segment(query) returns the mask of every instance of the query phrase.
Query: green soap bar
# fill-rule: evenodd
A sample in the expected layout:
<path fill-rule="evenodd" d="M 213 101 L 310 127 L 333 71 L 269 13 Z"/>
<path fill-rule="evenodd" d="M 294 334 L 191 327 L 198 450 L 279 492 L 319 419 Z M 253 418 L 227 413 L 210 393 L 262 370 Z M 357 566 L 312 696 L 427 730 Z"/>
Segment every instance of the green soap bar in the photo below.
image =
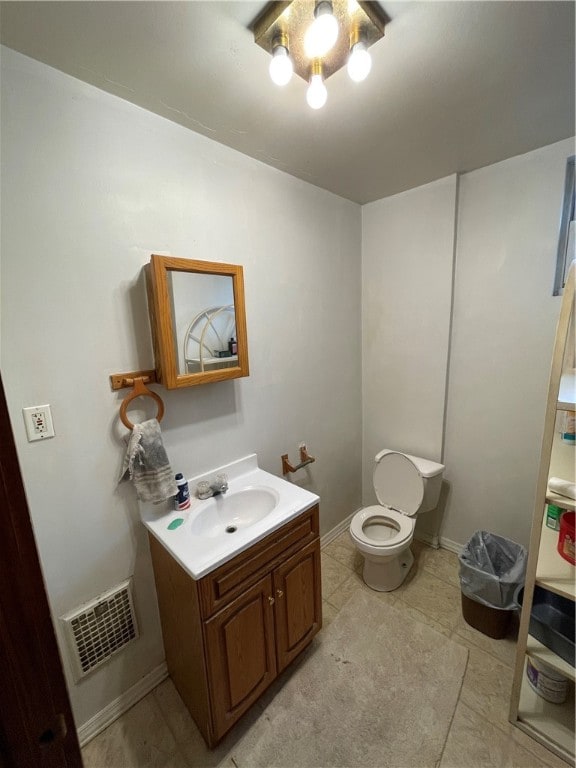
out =
<path fill-rule="evenodd" d="M 177 528 L 184 522 L 184 518 L 176 518 L 166 527 L 170 530 L 178 529 Z"/>

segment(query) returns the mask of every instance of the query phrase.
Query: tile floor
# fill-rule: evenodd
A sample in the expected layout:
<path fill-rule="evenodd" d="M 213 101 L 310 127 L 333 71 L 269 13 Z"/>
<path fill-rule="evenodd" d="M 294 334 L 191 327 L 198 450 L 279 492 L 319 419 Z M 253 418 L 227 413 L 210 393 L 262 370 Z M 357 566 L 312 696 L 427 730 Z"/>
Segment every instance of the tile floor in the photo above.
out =
<path fill-rule="evenodd" d="M 388 602 L 415 620 L 425 623 L 469 650 L 469 658 L 458 702 L 438 768 L 565 768 L 567 764 L 509 723 L 507 718 L 514 663 L 515 641 L 513 636 L 495 641 L 466 625 L 461 613 L 457 555 L 444 550 L 435 550 L 414 541 L 415 563 L 405 583 L 392 593 L 371 593 Z M 226 756 L 234 743 L 263 709 L 265 702 L 256 705 L 213 752 L 209 752 L 169 678 L 82 749 L 85 768 L 235 768 L 235 763 Z M 322 582 L 324 627 L 328 625 L 348 599 L 358 590 L 367 589 L 361 578 L 362 560 L 349 538 L 345 531 L 322 550 Z"/>

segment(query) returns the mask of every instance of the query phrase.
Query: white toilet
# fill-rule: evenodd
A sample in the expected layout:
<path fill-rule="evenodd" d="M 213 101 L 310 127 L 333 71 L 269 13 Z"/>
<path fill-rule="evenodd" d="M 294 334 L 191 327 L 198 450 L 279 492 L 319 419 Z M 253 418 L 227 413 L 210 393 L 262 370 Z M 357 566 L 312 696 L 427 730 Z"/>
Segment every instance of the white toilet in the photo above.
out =
<path fill-rule="evenodd" d="M 365 559 L 363 577 L 366 584 L 376 591 L 391 591 L 400 586 L 406 577 L 414 561 L 410 548 L 414 533 L 417 515 L 435 508 L 438 502 L 445 466 L 432 461 L 386 449 L 376 455 L 373 482 L 379 504 L 366 507 L 355 514 L 350 524 L 350 534 L 355 544 Z"/>

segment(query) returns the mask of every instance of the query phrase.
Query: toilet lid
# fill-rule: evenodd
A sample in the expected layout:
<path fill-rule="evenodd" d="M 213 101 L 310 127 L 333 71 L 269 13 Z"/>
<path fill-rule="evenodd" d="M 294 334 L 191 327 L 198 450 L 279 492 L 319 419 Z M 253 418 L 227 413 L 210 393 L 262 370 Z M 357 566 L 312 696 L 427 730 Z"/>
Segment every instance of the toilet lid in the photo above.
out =
<path fill-rule="evenodd" d="M 417 467 L 406 455 L 396 452 L 391 452 L 386 454 L 378 461 L 374 470 L 373 480 L 377 498 L 381 504 L 408 516 L 415 516 L 422 503 L 424 492 L 424 481 Z"/>

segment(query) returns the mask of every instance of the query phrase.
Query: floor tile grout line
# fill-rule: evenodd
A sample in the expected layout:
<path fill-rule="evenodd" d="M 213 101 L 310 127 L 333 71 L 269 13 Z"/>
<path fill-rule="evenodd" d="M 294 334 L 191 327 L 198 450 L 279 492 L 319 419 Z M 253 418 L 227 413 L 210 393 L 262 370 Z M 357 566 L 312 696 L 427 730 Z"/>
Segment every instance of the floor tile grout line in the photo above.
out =
<path fill-rule="evenodd" d="M 459 585 L 455 584 L 450 580 L 423 564 L 421 569 L 444 583 L 459 590 Z M 509 668 L 511 665 L 507 663 L 493 652 L 475 644 L 473 641 L 468 641 L 477 649 L 487 654 L 493 659 L 502 665 Z M 439 621 L 444 628 L 451 631 L 449 638 L 461 646 L 468 650 L 468 646 L 461 642 L 460 637 L 457 633 L 457 628 L 448 626 Z M 339 560 L 327 552 L 324 553 L 333 560 L 345 566 L 350 570 L 352 574 L 358 573 L 353 567 L 344 562 Z M 328 599 L 338 591 L 344 582 L 336 587 L 336 588 L 326 599 L 335 610 L 340 610 Z M 426 617 L 436 621 L 435 617 L 431 616 L 424 611 L 418 611 Z M 400 594 L 396 599 L 401 601 L 403 605 L 412 608 L 412 607 L 402 599 Z M 433 552 L 438 551 L 424 545 L 424 551 L 429 551 Z M 338 537 L 326 546 L 338 541 Z M 448 552 L 450 550 L 439 550 Z M 457 559 L 457 554 L 453 556 Z M 420 610 L 415 608 L 412 610 Z"/>
<path fill-rule="evenodd" d="M 468 702 L 462 702 L 464 706 L 471 710 L 476 716 L 481 718 L 486 723 L 490 726 L 495 728 L 507 738 L 514 740 L 513 732 L 507 730 L 504 725 L 490 720 L 481 712 Z M 541 756 L 536 753 L 531 743 L 521 744 L 514 742 L 520 747 L 535 757 L 543 768 L 552 768 L 551 764 L 545 762 Z M 506 726 L 515 727 L 508 719 L 504 722 Z M 540 747 L 546 749 L 545 747 L 535 740 L 531 740 Z M 569 764 L 566 764 L 567 768 L 571 768 Z M 516 729 L 521 733 L 523 733 L 520 729 Z M 551 752 L 551 755 L 557 756 Z M 458 703 L 460 700 L 460 694 L 459 696 Z"/>
<path fill-rule="evenodd" d="M 447 625 L 440 621 L 438 623 L 446 630 L 450 631 L 449 638 L 458 645 L 466 650 L 469 656 L 471 650 L 476 650 L 482 653 L 486 653 L 493 661 L 509 670 L 510 665 L 503 659 L 491 651 L 469 640 L 467 645 L 461 636 L 457 634 L 457 627 Z M 400 594 L 395 603 L 400 611 L 402 607 L 409 608 L 421 614 L 425 618 L 437 621 L 435 617 L 430 616 L 424 611 L 414 608 L 404 601 Z M 421 569 L 432 575 L 447 584 L 456 587 L 452 582 L 436 573 L 432 569 L 424 567 Z M 340 610 L 328 599 L 325 601 L 337 612 Z M 329 598 L 336 594 L 341 585 L 330 594 Z M 427 623 L 419 619 L 414 617 L 422 623 Z M 399 601 L 401 605 L 397 605 Z"/>
<path fill-rule="evenodd" d="M 463 636 L 457 634 L 457 626 L 452 631 L 450 639 L 468 650 L 475 650 L 485 653 L 501 665 L 509 669 L 514 669 L 514 664 L 509 664 L 491 651 L 479 645 L 477 645 L 471 640 L 466 641 L 475 647 L 471 649 L 465 644 Z"/>
<path fill-rule="evenodd" d="M 514 741 L 518 748 L 526 750 L 542 768 L 556 768 L 555 763 L 549 763 L 538 752 L 539 744 L 523 743 L 515 738 L 505 719 L 493 721 L 485 716 L 474 703 L 471 704 L 464 700 L 463 695 L 467 675 L 471 668 L 471 654 L 473 650 L 485 655 L 497 664 L 509 669 L 510 665 L 490 650 L 458 634 L 458 626 L 447 626 L 424 610 L 412 606 L 401 597 L 402 590 L 398 590 L 398 595 L 394 605 L 401 611 L 409 609 L 412 613 L 412 619 L 429 626 L 426 620 L 437 622 L 450 632 L 448 637 L 467 652 L 466 661 L 455 704 L 436 766 L 440 768 L 444 759 L 448 741 L 452 733 L 458 707 L 466 706 L 479 719 L 488 726 L 495 728 L 504 738 Z M 338 559 L 328 552 L 323 552 L 329 560 L 341 565 L 346 572 L 346 576 L 324 601 L 337 615 L 342 610 L 331 602 L 331 598 L 338 595 L 344 585 L 354 577 L 359 583 L 360 589 L 369 590 L 361 581 L 361 577 L 353 563 L 354 554 L 350 553 L 348 561 Z M 151 691 L 156 708 L 160 713 L 162 720 L 175 743 L 175 751 L 168 759 L 179 757 L 188 765 L 186 756 L 183 752 L 183 743 L 177 735 L 173 720 L 169 720 L 158 694 L 159 686 Z M 426 556 L 419 561 L 414 581 L 430 576 L 454 588 L 453 582 L 426 566 Z M 555 757 L 551 753 L 550 760 Z M 232 765 L 236 764 L 232 759 Z"/>
<path fill-rule="evenodd" d="M 438 768 L 441 768 L 445 750 L 451 731 L 461 697 L 463 687 L 468 667 L 470 654 L 466 648 L 466 661 L 463 672 L 456 701 L 444 742 L 438 764 Z"/>
<path fill-rule="evenodd" d="M 184 761 L 187 765 L 188 762 L 180 747 L 181 747 L 180 740 L 165 714 L 162 706 L 156 692 L 161 685 L 167 681 L 165 680 L 160 683 L 151 691 L 157 707 L 168 730 L 174 740 L 176 747 L 176 752 Z M 172 680 L 169 676 L 167 679 Z M 177 690 L 176 692 L 179 696 Z"/>
<path fill-rule="evenodd" d="M 444 577 L 432 568 L 428 567 L 424 562 L 421 566 L 423 570 L 447 584 L 459 590 L 459 584 L 455 584 L 450 580 Z M 333 555 L 326 551 L 334 542 L 338 541 L 338 537 L 323 547 L 322 552 L 335 561 L 350 568 L 355 571 L 354 567 L 349 566 L 346 562 L 337 558 Z M 441 548 L 437 550 L 424 544 L 422 551 L 433 552 L 439 551 L 453 554 L 457 561 L 457 555 L 447 550 Z"/>
<path fill-rule="evenodd" d="M 165 724 L 170 732 L 177 746 L 178 746 L 178 740 L 174 731 L 164 713 L 163 707 L 161 705 L 156 693 L 158 689 L 162 683 L 158 684 L 151 692 L 153 696 L 154 700 L 159 711 Z"/>

